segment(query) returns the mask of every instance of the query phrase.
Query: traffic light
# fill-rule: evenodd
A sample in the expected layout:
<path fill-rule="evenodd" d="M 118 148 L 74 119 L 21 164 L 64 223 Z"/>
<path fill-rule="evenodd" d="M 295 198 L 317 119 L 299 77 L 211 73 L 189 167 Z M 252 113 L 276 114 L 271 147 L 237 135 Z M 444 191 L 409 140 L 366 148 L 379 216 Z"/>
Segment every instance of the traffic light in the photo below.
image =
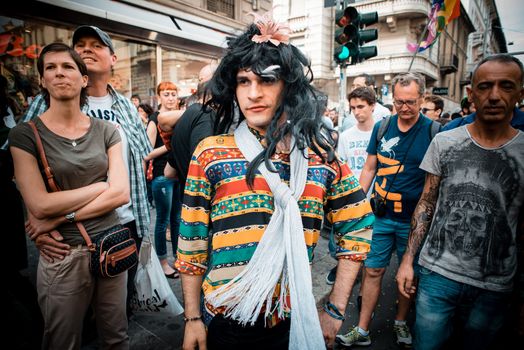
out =
<path fill-rule="evenodd" d="M 349 6 L 342 10 L 336 10 L 335 22 L 338 27 L 335 31 L 335 37 L 334 58 L 337 64 L 347 64 L 349 60 L 351 65 L 364 61 L 366 59 L 377 56 L 377 50 L 376 46 L 362 46 L 363 44 L 378 39 L 378 29 L 364 29 L 364 27 L 374 24 L 378 22 L 378 12 L 361 13 L 354 7 Z"/>

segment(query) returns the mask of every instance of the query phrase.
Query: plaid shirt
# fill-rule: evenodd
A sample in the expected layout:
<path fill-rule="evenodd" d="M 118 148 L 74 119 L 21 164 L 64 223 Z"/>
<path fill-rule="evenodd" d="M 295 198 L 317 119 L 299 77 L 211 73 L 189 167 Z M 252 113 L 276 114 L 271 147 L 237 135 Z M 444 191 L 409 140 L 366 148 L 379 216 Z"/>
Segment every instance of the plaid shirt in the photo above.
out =
<path fill-rule="evenodd" d="M 129 100 L 117 92 L 108 83 L 108 91 L 112 98 L 113 102 L 112 108 L 119 117 L 118 121 L 127 137 L 129 148 L 129 162 L 130 190 L 133 214 L 136 221 L 138 236 L 142 237 L 148 234 L 150 222 L 150 212 L 147 197 L 146 180 L 142 162 L 144 157 L 153 149 L 142 125 L 141 120 L 135 107 Z M 26 113 L 21 120 L 21 122 L 27 122 L 40 115 L 46 111 L 48 107 L 43 97 L 40 93 L 33 101 Z M 87 114 L 89 108 L 86 104 L 82 111 Z"/>

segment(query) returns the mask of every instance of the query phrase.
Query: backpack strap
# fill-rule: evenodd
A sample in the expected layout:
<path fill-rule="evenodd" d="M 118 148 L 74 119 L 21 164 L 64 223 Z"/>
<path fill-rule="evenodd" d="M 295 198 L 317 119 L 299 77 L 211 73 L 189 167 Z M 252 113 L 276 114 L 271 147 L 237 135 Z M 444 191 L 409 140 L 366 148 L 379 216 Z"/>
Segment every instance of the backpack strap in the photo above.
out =
<path fill-rule="evenodd" d="M 429 129 L 429 133 L 430 141 L 433 139 L 435 135 L 441 131 L 442 127 L 443 126 L 439 123 L 435 121 L 432 121 L 432 123 Z"/>
<path fill-rule="evenodd" d="M 391 120 L 391 116 L 387 116 L 384 118 L 378 123 L 380 123 L 376 136 L 376 141 L 377 147 L 380 142 L 380 141 L 386 132 L 389 126 Z"/>

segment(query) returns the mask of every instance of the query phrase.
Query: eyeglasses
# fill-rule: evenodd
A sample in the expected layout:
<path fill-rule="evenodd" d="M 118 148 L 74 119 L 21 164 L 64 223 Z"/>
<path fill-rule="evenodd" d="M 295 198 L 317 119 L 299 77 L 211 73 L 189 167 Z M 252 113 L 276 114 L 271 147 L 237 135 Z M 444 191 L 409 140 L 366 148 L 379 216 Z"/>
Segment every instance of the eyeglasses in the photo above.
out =
<path fill-rule="evenodd" d="M 421 108 L 422 115 L 423 114 L 425 114 L 429 111 L 434 111 L 437 109 L 425 108 Z"/>
<path fill-rule="evenodd" d="M 407 100 L 399 100 L 395 99 L 393 102 L 396 108 L 401 108 L 405 103 L 408 107 L 412 107 L 416 105 L 418 100 L 417 99 Z"/>

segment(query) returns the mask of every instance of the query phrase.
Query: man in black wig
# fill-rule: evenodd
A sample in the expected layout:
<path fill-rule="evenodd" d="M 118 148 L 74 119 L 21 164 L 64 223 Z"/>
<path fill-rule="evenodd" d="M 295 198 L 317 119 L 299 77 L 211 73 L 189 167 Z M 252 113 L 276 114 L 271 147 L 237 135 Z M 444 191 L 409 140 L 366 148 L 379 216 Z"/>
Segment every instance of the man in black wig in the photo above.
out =
<path fill-rule="evenodd" d="M 237 107 L 240 115 L 240 123 L 233 134 L 208 137 L 200 143 L 193 154 L 186 181 L 176 267 L 181 272 L 185 306 L 184 349 L 204 348 L 215 349 L 263 348 L 280 349 L 320 349 L 332 345 L 345 316 L 345 310 L 360 264 L 368 252 L 374 218 L 365 195 L 347 165 L 337 160 L 335 153 L 335 141 L 322 122 L 324 106 L 320 93 L 311 85 L 312 77 L 308 60 L 300 51 L 289 43 L 288 26 L 276 22 L 268 15 L 255 16 L 256 21 L 243 34 L 229 41 L 227 51 L 208 86 L 211 98 L 204 104 L 217 112 L 215 127 L 217 135 L 232 125 Z M 318 314 L 312 289 L 310 265 L 322 225 L 324 211 L 336 234 L 338 263 L 337 280 L 327 301 Z"/>

